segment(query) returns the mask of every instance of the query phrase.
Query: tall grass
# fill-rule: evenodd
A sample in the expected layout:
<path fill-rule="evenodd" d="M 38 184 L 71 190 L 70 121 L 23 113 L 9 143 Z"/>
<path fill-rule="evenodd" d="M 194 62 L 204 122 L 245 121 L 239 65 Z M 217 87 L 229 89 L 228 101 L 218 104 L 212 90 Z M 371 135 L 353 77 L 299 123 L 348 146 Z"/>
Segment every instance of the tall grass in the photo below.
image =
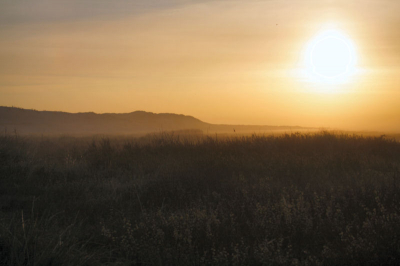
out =
<path fill-rule="evenodd" d="M 215 136 L 159 134 L 137 138 L 115 138 L 34 137 L 4 136 L 0 138 L 0 265 L 328 265 L 397 265 L 400 260 L 400 198 L 399 191 L 400 143 L 383 138 L 369 137 L 321 132 L 316 134 L 285 134 L 277 136 Z"/>

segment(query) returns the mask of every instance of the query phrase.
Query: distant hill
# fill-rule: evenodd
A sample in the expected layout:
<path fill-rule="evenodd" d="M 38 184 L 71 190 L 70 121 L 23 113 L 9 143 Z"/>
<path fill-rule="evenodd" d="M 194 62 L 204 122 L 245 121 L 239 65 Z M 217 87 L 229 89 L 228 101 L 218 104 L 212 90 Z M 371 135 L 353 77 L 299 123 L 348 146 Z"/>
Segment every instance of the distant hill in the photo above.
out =
<path fill-rule="evenodd" d="M 137 111 L 130 113 L 124 113 L 120 114 L 112 113 L 97 114 L 92 112 L 86 113 L 73 113 L 50 111 L 40 111 L 11 107 L 0 107 L 0 130 L 11 133 L 15 131 L 19 134 L 67 134 L 78 135 L 101 134 L 138 134 L 165 131 L 200 130 L 207 133 L 246 133 L 276 130 L 296 130 L 312 129 L 309 128 L 282 126 L 217 125 L 204 122 L 191 116 L 182 115 L 167 113 L 162 113 L 158 114 L 149 112 Z"/>

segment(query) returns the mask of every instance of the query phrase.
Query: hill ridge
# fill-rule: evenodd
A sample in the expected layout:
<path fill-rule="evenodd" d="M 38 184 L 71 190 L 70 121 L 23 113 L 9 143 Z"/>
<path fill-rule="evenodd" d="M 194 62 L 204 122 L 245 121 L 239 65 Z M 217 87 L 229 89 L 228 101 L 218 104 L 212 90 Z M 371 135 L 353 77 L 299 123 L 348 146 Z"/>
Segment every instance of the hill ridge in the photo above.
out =
<path fill-rule="evenodd" d="M 60 111 L 40 111 L 33 109 L 27 109 L 15 107 L 0 106 L 0 130 L 15 130 L 21 134 L 82 134 L 86 135 L 91 134 L 128 134 L 145 133 L 165 131 L 195 130 L 210 133 L 247 133 L 276 130 L 289 130 L 294 129 L 298 130 L 307 129 L 313 129 L 297 126 L 280 126 L 258 125 L 242 125 L 214 124 L 208 123 L 189 115 L 170 113 L 156 113 L 139 110 L 128 113 L 106 113 L 84 112 L 72 113 Z"/>

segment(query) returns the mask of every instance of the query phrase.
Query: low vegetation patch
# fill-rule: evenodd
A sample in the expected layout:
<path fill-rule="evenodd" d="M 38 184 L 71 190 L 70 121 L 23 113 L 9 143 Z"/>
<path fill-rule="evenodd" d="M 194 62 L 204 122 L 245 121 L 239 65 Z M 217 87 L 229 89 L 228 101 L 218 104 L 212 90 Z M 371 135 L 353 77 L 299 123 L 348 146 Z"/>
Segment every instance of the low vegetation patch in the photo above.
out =
<path fill-rule="evenodd" d="M 378 265 L 398 265 L 400 258 L 400 143 L 381 137 L 369 137 L 321 132 L 314 134 L 284 134 L 277 136 L 243 136 L 231 137 L 163 134 L 134 138 L 23 137 L 15 135 L 0 136 L 0 265 Z"/>

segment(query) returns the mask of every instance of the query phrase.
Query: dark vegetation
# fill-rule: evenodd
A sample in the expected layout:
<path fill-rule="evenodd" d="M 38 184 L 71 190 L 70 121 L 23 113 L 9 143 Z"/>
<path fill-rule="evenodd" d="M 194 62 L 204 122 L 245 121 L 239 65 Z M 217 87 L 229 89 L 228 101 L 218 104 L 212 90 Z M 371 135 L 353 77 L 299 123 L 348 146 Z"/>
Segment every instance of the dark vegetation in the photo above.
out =
<path fill-rule="evenodd" d="M 353 135 L 336 135 L 326 132 L 309 135 L 295 134 L 275 136 L 244 136 L 232 138 L 216 136 L 178 136 L 171 134 L 162 134 L 133 139 L 123 138 L 24 137 L 7 135 L 0 138 L 0 265 L 398 265 L 400 261 L 400 197 L 399 193 L 400 143 L 380 137 L 364 137 Z"/>

